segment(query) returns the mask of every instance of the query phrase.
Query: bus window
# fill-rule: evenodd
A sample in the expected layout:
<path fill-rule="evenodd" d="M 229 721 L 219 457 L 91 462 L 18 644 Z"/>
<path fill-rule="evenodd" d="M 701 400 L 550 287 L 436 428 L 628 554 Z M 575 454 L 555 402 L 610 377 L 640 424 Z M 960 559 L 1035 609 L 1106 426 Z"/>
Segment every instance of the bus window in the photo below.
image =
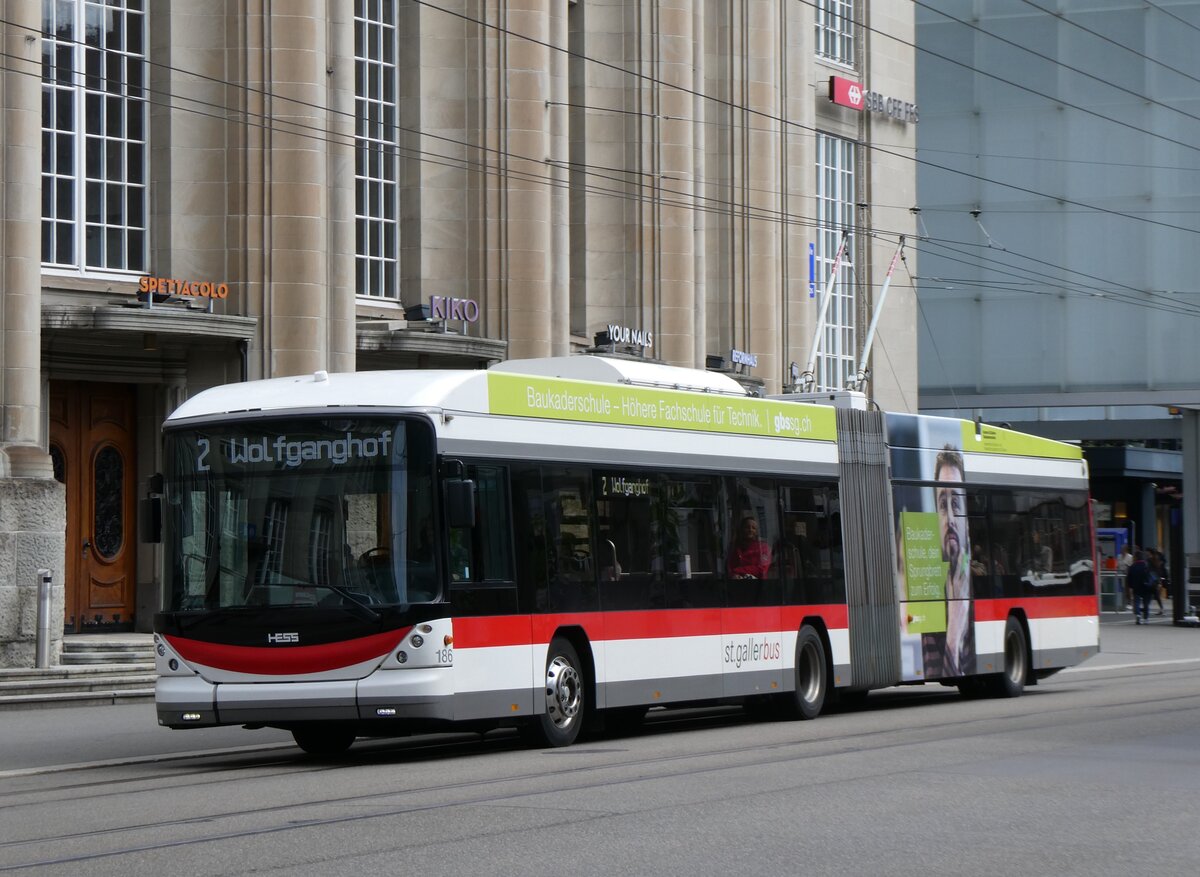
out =
<path fill-rule="evenodd" d="M 543 468 L 547 551 L 550 576 L 550 610 L 556 612 L 598 609 L 595 567 L 593 563 L 590 517 L 590 473 L 586 470 L 547 466 Z"/>
<path fill-rule="evenodd" d="M 780 563 L 791 553 L 780 544 L 779 505 L 775 483 L 769 479 L 738 478 L 730 479 L 732 488 L 729 493 L 728 519 L 729 523 L 725 573 L 730 581 L 728 591 L 729 605 L 778 605 L 781 599 L 780 578 Z"/>
<path fill-rule="evenodd" d="M 840 540 L 831 533 L 836 522 L 831 517 L 831 510 L 836 504 L 836 493 L 830 488 L 820 485 L 791 485 L 782 486 L 782 523 L 778 563 L 784 577 L 784 603 L 801 604 L 837 602 L 844 598 L 843 593 Z"/>
<path fill-rule="evenodd" d="M 1063 595 L 1069 593 L 1091 594 L 1094 586 L 1086 501 L 1086 495 L 1017 490 L 1009 492 L 997 492 L 993 497 L 993 543 L 997 550 L 994 562 L 1004 558 L 1006 566 L 1001 576 L 1004 597 Z"/>
<path fill-rule="evenodd" d="M 662 538 L 663 575 L 666 588 L 666 605 L 671 608 L 708 608 L 724 606 L 724 557 L 721 506 L 721 483 L 719 478 L 711 476 L 687 475 L 683 476 L 667 476 L 664 480 Z"/>
<path fill-rule="evenodd" d="M 535 464 L 513 463 L 510 468 L 514 549 L 520 608 L 522 612 L 543 612 L 549 610 L 548 578 L 545 507 L 543 497 L 541 468 Z"/>
<path fill-rule="evenodd" d="M 512 582 L 510 507 L 507 494 L 504 467 L 489 465 L 472 465 L 467 467 L 467 477 L 475 483 L 476 503 L 476 521 L 472 528 L 450 528 L 448 537 L 450 582 L 452 586 L 459 582 Z"/>
<path fill-rule="evenodd" d="M 663 607 L 664 600 L 659 514 L 662 491 L 661 477 L 635 470 L 599 468 L 592 473 L 596 512 L 596 552 L 601 604 L 606 610 L 633 610 Z"/>
<path fill-rule="evenodd" d="M 994 576 L 1003 570 L 1003 564 L 994 556 L 988 523 L 988 494 L 968 490 L 967 498 L 968 532 L 970 536 L 971 595 L 977 599 L 982 598 L 986 599 L 1000 596 L 999 587 Z"/>
<path fill-rule="evenodd" d="M 512 506 L 508 500 L 507 469 L 499 465 L 469 465 L 465 476 L 475 483 L 476 517 L 474 527 L 449 528 L 447 543 L 447 566 L 449 574 L 450 599 L 456 613 L 465 616 L 507 615 L 519 613 L 518 592 L 512 569 Z"/>

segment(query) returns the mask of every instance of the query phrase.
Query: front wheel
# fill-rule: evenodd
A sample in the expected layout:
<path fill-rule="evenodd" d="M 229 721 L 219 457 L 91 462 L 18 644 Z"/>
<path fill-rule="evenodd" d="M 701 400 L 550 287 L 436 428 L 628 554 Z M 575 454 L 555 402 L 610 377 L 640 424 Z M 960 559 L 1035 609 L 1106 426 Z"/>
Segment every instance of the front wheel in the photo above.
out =
<path fill-rule="evenodd" d="M 546 712 L 534 717 L 526 727 L 526 736 L 532 744 L 540 746 L 561 747 L 570 745 L 577 739 L 584 721 L 586 706 L 586 687 L 581 662 L 574 647 L 565 638 L 557 637 L 551 641 L 547 656 L 545 683 Z"/>

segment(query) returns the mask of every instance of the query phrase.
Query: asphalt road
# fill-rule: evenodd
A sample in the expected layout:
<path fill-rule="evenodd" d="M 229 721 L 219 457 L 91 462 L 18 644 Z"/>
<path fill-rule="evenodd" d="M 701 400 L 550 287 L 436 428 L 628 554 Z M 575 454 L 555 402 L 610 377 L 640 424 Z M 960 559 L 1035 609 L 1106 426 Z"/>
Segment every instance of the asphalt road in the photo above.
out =
<path fill-rule="evenodd" d="M 914 874 L 1195 874 L 1200 850 L 1200 632 L 1161 622 L 1141 627 L 1109 617 L 1103 629 L 1101 655 L 1030 690 L 1021 699 L 966 701 L 939 686 L 874 692 L 862 708 L 827 715 L 813 722 L 752 722 L 733 709 L 657 717 L 639 737 L 593 740 L 565 750 L 524 750 L 511 735 L 425 737 L 358 743 L 346 759 L 328 763 L 304 757 L 279 734 L 233 730 L 170 732 L 154 727 L 151 709 L 137 706 L 0 714 L 0 869 L 47 874 L 421 874 Z"/>

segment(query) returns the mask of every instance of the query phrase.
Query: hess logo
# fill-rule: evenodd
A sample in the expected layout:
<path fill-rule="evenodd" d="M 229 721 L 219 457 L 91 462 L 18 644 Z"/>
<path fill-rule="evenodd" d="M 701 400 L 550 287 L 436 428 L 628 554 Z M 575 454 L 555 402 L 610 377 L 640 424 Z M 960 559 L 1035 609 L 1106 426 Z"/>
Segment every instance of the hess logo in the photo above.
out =
<path fill-rule="evenodd" d="M 299 643 L 299 634 L 296 632 L 281 632 L 279 633 L 271 633 L 267 634 L 267 642 L 270 644 L 295 643 Z"/>

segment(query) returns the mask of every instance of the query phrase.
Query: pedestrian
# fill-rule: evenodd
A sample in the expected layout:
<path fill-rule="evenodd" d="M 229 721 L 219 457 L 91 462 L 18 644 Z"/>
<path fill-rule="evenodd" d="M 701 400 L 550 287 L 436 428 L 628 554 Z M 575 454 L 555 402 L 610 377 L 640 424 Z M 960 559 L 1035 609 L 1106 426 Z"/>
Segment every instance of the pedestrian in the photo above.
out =
<path fill-rule="evenodd" d="M 1130 567 L 1134 559 L 1132 546 L 1127 542 L 1124 546 L 1121 554 L 1117 562 L 1117 570 L 1124 590 L 1125 600 L 1125 609 L 1128 610 L 1132 608 L 1132 595 L 1129 590 L 1128 586 L 1124 584 Z"/>
<path fill-rule="evenodd" d="M 1134 561 L 1130 566 L 1126 578 L 1127 589 L 1132 593 L 1133 604 L 1133 612 L 1136 624 L 1141 624 L 1148 621 L 1148 612 L 1152 585 L 1151 578 L 1152 574 L 1146 560 L 1143 552 L 1139 550 L 1134 553 Z"/>
<path fill-rule="evenodd" d="M 1169 575 L 1165 555 L 1161 550 L 1151 549 L 1151 555 L 1148 563 L 1154 579 L 1153 597 L 1157 604 L 1158 610 L 1156 614 L 1160 616 L 1164 614 L 1164 595 L 1169 589 Z"/>

